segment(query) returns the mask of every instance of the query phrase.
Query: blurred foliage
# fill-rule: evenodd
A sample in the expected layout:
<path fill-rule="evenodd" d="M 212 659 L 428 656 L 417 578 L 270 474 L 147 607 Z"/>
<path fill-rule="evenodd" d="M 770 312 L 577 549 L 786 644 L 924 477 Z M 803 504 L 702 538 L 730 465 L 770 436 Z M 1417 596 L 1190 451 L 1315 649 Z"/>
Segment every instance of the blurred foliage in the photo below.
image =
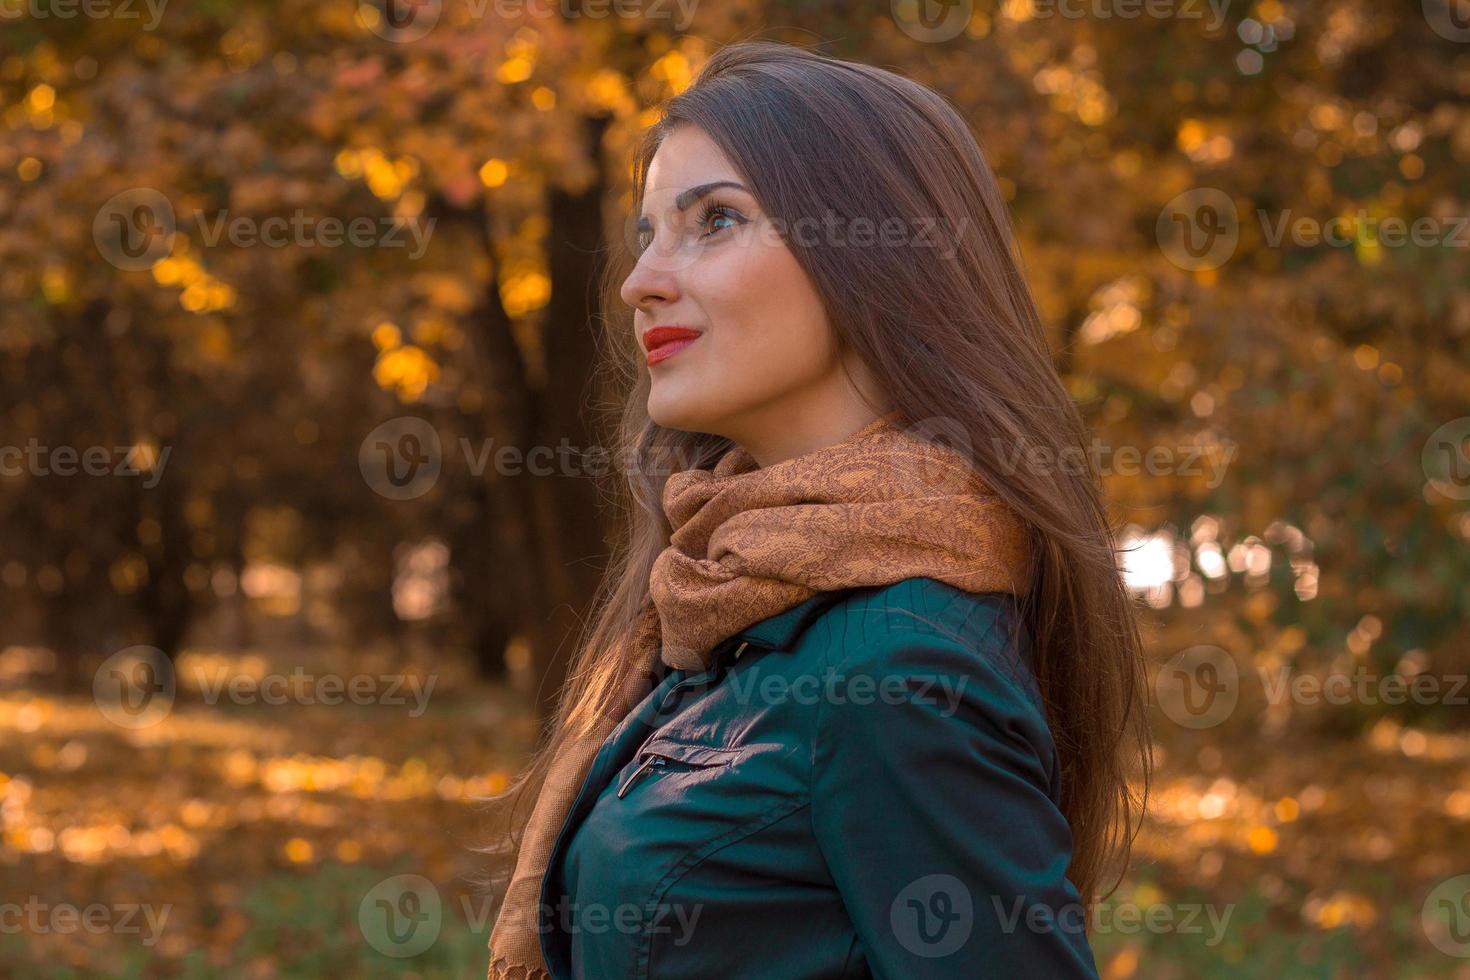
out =
<path fill-rule="evenodd" d="M 340 565 L 339 606 L 371 635 L 399 629 L 384 596 L 398 543 L 434 534 L 448 542 L 493 535 L 477 567 L 455 547 L 456 608 L 491 675 L 508 639 L 548 613 L 543 591 L 578 604 L 595 578 L 594 490 L 548 499 L 537 481 L 470 472 L 458 439 L 523 444 L 578 433 L 591 341 L 580 307 L 555 305 L 587 282 L 592 265 L 554 272 L 568 201 L 607 202 L 615 229 L 630 202 L 623 159 L 660 100 L 684 87 L 713 44 L 753 29 L 898 69 L 944 92 L 973 124 L 1011 202 L 1035 286 L 1069 384 L 1096 429 L 1118 520 L 1181 545 L 1173 569 L 1143 571 L 1158 600 L 1236 620 L 1242 658 L 1268 647 L 1308 668 L 1349 652 L 1382 673 L 1413 661 L 1441 673 L 1467 669 L 1470 513 L 1428 483 L 1420 453 L 1434 429 L 1467 413 L 1470 319 L 1464 203 L 1470 175 L 1470 58 L 1417 7 L 1272 0 L 1163 17 L 1063 16 L 1052 6 L 978 4 L 963 34 L 941 45 L 916 42 L 885 5 L 742 3 L 699 6 L 688 31 L 673 17 L 576 16 L 578 4 L 498 18 L 494 7 L 448 2 L 397 42 L 372 3 L 171 4 L 160 19 L 11 17 L 0 45 L 0 193 L 6 443 L 170 449 L 166 479 L 147 492 L 126 479 L 9 477 L 0 492 L 11 535 L 3 561 L 3 605 L 70 660 L 139 641 L 174 651 L 199 613 L 219 600 L 219 569 L 244 572 L 251 512 L 282 507 L 299 514 L 298 532 L 272 546 L 271 561 Z M 352 463 L 372 423 L 411 410 L 436 426 L 450 476 L 423 502 L 386 501 L 366 490 Z M 1156 235 L 1161 210 L 1180 193 L 1218 189 L 1238 212 L 1238 245 L 1220 268 L 1181 268 Z M 135 272 L 101 260 L 94 224 L 115 194 L 156 189 L 178 220 L 166 254 Z M 210 240 L 218 222 L 292 218 L 401 222 L 402 244 L 324 247 L 307 233 L 280 247 Z M 1343 224 L 1347 247 L 1272 238 L 1302 218 Z M 1432 221 L 1438 244 L 1385 246 L 1374 221 Z M 1164 468 L 1135 473 L 1113 453 L 1166 451 Z M 490 568 L 515 566 L 531 574 L 498 584 Z M 1206 575 L 1201 550 L 1235 557 Z M 562 568 L 584 577 L 557 592 Z M 424 231 L 421 256 L 403 226 Z"/>

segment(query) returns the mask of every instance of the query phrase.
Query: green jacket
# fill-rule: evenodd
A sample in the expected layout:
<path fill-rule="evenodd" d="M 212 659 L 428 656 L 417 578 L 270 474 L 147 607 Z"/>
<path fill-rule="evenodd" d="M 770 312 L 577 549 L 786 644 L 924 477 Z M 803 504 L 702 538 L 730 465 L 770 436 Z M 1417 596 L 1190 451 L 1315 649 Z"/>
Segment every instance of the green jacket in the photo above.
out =
<path fill-rule="evenodd" d="M 614 730 L 599 751 L 554 845 L 541 893 L 542 950 L 554 978 L 693 980 L 867 978 L 1097 977 L 1077 891 L 1066 878 L 1072 836 L 1058 805 L 1060 783 L 1055 749 L 1026 660 L 1029 647 L 1009 595 L 967 593 L 927 577 L 889 585 L 821 593 L 720 643 L 706 671 L 673 670 Z"/>

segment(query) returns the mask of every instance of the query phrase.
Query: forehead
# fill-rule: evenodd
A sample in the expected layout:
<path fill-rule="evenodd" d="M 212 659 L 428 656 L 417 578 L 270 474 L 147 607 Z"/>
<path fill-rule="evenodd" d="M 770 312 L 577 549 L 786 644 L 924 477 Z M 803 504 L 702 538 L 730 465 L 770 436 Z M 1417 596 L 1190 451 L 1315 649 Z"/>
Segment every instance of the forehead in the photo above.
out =
<path fill-rule="evenodd" d="M 717 145 L 703 130 L 688 124 L 679 124 L 665 137 L 651 160 L 647 174 L 645 191 L 649 194 L 671 194 L 695 185 L 716 180 L 739 180 L 738 171 Z"/>

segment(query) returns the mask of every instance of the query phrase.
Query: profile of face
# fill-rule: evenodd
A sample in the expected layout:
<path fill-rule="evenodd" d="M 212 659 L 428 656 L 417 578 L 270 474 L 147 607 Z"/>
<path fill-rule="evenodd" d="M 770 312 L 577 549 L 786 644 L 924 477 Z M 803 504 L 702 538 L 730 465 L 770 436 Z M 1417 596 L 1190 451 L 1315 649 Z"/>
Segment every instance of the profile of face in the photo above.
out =
<path fill-rule="evenodd" d="M 864 365 L 850 352 L 842 358 L 828 317 L 815 286 L 729 159 L 704 131 L 685 122 L 665 136 L 649 165 L 637 230 L 638 262 L 621 287 L 621 297 L 632 309 L 636 338 L 650 365 L 649 416 L 662 427 L 724 435 L 749 450 L 761 466 L 840 439 L 878 414 L 859 397 L 859 387 L 875 405 L 877 387 Z"/>

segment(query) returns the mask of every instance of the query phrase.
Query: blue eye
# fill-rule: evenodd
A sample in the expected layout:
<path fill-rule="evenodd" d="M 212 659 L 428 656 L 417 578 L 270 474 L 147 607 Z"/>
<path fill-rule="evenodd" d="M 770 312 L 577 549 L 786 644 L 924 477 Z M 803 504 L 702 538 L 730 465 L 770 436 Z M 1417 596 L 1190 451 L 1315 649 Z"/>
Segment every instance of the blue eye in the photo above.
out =
<path fill-rule="evenodd" d="M 743 223 L 748 220 L 732 207 L 713 201 L 704 205 L 698 215 L 694 226 L 700 229 L 708 229 L 701 232 L 700 237 L 705 238 Z M 640 254 L 651 246 L 654 233 L 651 227 L 640 227 L 634 235 L 635 254 Z M 728 223 L 707 228 L 714 219 L 720 219 Z"/>
<path fill-rule="evenodd" d="M 713 218 L 722 218 L 731 224 L 717 227 L 705 233 L 704 237 L 733 226 L 741 220 L 736 212 L 727 206 L 722 204 L 712 202 L 704 206 L 699 216 L 698 227 L 705 228 Z"/>

